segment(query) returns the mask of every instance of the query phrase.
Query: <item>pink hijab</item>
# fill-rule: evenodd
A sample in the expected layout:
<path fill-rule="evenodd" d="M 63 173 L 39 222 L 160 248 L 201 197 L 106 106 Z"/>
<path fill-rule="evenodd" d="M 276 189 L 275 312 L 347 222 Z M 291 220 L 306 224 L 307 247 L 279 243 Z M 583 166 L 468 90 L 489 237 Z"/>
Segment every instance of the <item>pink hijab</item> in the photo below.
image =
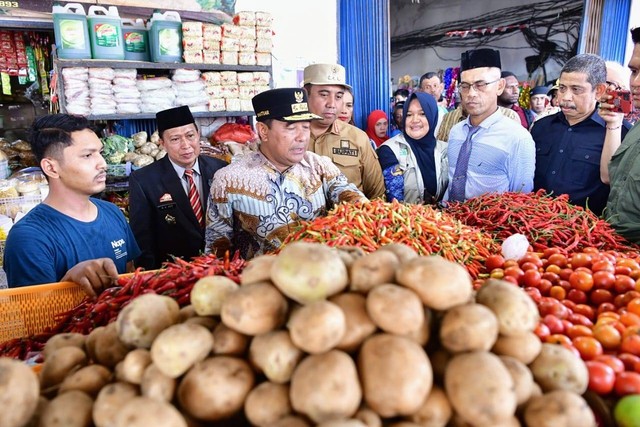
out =
<path fill-rule="evenodd" d="M 375 143 L 376 147 L 378 147 L 385 142 L 389 138 L 386 135 L 382 138 L 378 137 L 375 132 L 375 126 L 377 122 L 381 119 L 386 119 L 388 122 L 388 118 L 385 112 L 381 110 L 374 110 L 369 114 L 367 121 L 367 125 L 366 132 L 370 139 Z"/>

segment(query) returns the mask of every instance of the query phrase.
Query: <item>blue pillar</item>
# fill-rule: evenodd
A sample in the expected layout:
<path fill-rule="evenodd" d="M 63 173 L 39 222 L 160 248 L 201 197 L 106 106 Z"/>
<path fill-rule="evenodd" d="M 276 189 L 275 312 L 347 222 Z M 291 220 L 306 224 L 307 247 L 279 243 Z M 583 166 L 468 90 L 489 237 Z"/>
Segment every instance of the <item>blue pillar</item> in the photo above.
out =
<path fill-rule="evenodd" d="M 606 60 L 616 61 L 624 65 L 626 44 L 629 33 L 629 19 L 631 4 L 631 0 L 605 0 L 603 6 L 599 50 L 599 55 Z"/>

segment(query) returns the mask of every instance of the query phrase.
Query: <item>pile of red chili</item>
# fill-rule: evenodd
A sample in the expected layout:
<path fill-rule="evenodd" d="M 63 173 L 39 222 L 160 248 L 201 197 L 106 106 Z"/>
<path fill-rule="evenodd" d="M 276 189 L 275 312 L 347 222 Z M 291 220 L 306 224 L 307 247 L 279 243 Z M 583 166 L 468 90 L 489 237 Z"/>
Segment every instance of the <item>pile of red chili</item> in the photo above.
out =
<path fill-rule="evenodd" d="M 301 228 L 288 236 L 284 243 L 301 240 L 325 243 L 330 246 L 358 246 L 371 253 L 381 246 L 391 243 L 403 243 L 413 248 L 421 255 L 438 254 L 449 260 L 464 264 L 475 279 L 482 268 L 482 264 L 487 256 L 498 251 L 499 247 L 490 236 L 472 227 L 466 226 L 447 213 L 425 205 L 402 204 L 396 201 L 389 203 L 377 200 L 366 203 L 340 204 L 326 216 L 302 224 Z"/>
<path fill-rule="evenodd" d="M 566 253 L 592 247 L 602 250 L 628 251 L 638 249 L 617 234 L 607 222 L 599 218 L 590 211 L 569 203 L 568 195 L 564 194 L 557 197 L 548 196 L 542 189 L 534 193 L 488 193 L 461 203 L 450 203 L 446 211 L 464 224 L 477 227 L 501 241 L 514 234 L 521 233 L 527 237 L 534 250 L 540 252 L 552 247 L 557 247 Z"/>
<path fill-rule="evenodd" d="M 145 293 L 154 293 L 169 296 L 175 299 L 181 307 L 189 304 L 191 290 L 196 281 L 203 277 L 213 275 L 223 275 L 239 283 L 239 276 L 247 262 L 236 255 L 232 260 L 228 256 L 223 259 L 219 259 L 212 255 L 202 255 L 189 262 L 176 258 L 174 262 L 166 263 L 164 269 L 152 272 L 136 271 L 133 275 L 120 278 L 116 286 L 106 289 L 96 298 L 87 297 L 71 310 L 58 315 L 56 325 L 52 328 L 34 336 L 10 340 L 0 344 L 0 356 L 25 359 L 33 353 L 41 350 L 50 336 L 61 333 L 72 332 L 87 334 L 97 327 L 106 325 L 115 319 L 123 307 L 136 297 Z"/>

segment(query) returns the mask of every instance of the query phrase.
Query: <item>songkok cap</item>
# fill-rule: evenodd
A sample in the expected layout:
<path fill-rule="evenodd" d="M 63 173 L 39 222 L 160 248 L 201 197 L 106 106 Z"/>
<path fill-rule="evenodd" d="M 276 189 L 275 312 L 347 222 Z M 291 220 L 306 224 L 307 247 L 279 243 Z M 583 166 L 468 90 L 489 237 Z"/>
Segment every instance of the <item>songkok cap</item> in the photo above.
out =
<path fill-rule="evenodd" d="M 499 51 L 492 49 L 485 48 L 466 51 L 461 54 L 461 72 L 472 69 L 486 67 L 490 67 L 501 68 L 500 54 Z"/>
<path fill-rule="evenodd" d="M 547 94 L 549 90 L 547 87 L 543 86 L 535 86 L 530 93 L 530 96 L 539 95 L 547 95 Z"/>
<path fill-rule="evenodd" d="M 183 126 L 190 124 L 195 124 L 194 118 L 188 106 L 182 106 L 160 111 L 156 113 L 156 120 L 158 132 L 161 135 L 166 130 Z"/>
<path fill-rule="evenodd" d="M 323 118 L 310 112 L 308 106 L 308 101 L 306 91 L 301 88 L 280 88 L 270 90 L 260 93 L 252 98 L 253 107 L 256 114 L 256 121 L 263 122 L 270 119 L 274 119 L 287 122 L 308 121 Z"/>
<path fill-rule="evenodd" d="M 309 84 L 316 85 L 340 85 L 347 88 L 352 89 L 350 85 L 346 84 L 346 72 L 344 67 L 338 64 L 313 64 L 305 67 L 304 72 L 303 85 Z"/>

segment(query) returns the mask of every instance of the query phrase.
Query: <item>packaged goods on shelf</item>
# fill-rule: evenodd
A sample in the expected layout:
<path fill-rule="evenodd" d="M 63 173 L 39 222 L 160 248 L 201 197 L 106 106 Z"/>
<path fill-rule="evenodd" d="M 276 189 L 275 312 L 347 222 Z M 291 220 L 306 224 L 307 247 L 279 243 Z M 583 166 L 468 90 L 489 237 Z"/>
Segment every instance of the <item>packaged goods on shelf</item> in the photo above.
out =
<path fill-rule="evenodd" d="M 203 50 L 202 55 L 203 53 L 203 63 L 206 64 L 219 64 L 221 63 L 221 59 L 220 57 L 221 55 L 219 50 L 213 50 L 209 51 L 207 50 Z"/>
<path fill-rule="evenodd" d="M 250 99 L 241 99 L 240 102 L 240 111 L 246 111 L 250 112 L 253 111 L 253 107 L 252 102 Z"/>
<path fill-rule="evenodd" d="M 183 37 L 183 51 L 187 51 L 191 52 L 196 51 L 202 51 L 203 49 L 203 38 L 201 37 L 197 37 L 189 36 L 187 37 Z"/>
<path fill-rule="evenodd" d="M 238 86 L 237 84 L 235 85 L 222 85 L 221 88 L 221 92 L 222 98 L 238 98 L 239 90 L 238 91 Z"/>
<path fill-rule="evenodd" d="M 228 65 L 238 65 L 238 52 L 222 51 L 221 52 L 220 56 L 221 60 L 221 64 Z"/>
<path fill-rule="evenodd" d="M 113 88 L 114 98 L 117 104 L 116 107 L 116 112 L 119 114 L 136 114 L 140 113 L 141 94 L 136 85 L 137 69 L 119 69 L 114 71 Z"/>
<path fill-rule="evenodd" d="M 272 25 L 272 16 L 270 13 L 261 11 L 257 11 L 256 13 L 255 11 L 256 21 L 256 27 L 271 27 Z"/>
<path fill-rule="evenodd" d="M 62 81 L 64 89 L 65 101 L 67 112 L 71 114 L 86 115 L 90 114 L 89 84 L 88 86 L 89 72 L 87 67 L 70 67 L 62 70 Z"/>
<path fill-rule="evenodd" d="M 172 86 L 172 81 L 166 77 L 153 77 L 155 78 L 141 79 L 137 80 L 137 86 L 141 96 L 141 104 L 140 108 L 142 113 L 155 113 L 162 110 L 174 107 L 175 93 Z"/>
<path fill-rule="evenodd" d="M 238 39 L 242 36 L 242 31 L 239 26 L 232 24 L 226 23 L 221 25 L 222 31 L 222 39 L 227 38 L 231 38 Z"/>
<path fill-rule="evenodd" d="M 264 39 L 272 39 L 273 35 L 271 28 L 265 27 L 257 27 L 256 30 L 256 40 L 257 38 Z"/>
<path fill-rule="evenodd" d="M 239 72 L 237 75 L 237 81 L 238 85 L 242 86 L 253 85 L 253 73 L 251 72 Z"/>
<path fill-rule="evenodd" d="M 240 11 L 235 14 L 233 18 L 233 23 L 237 25 L 244 26 L 256 26 L 256 13 L 252 11 Z"/>
<path fill-rule="evenodd" d="M 255 38 L 253 39 L 240 39 L 239 42 L 239 51 L 242 52 L 254 53 L 256 50 L 256 42 Z"/>
<path fill-rule="evenodd" d="M 238 83 L 238 72 L 234 71 L 221 71 L 220 74 L 220 84 L 225 85 L 237 85 Z"/>
<path fill-rule="evenodd" d="M 212 112 L 217 112 L 224 111 L 225 109 L 225 100 L 221 98 L 210 98 L 209 101 L 209 111 Z"/>
<path fill-rule="evenodd" d="M 256 53 L 256 65 L 263 66 L 271 66 L 271 54 L 269 53 Z"/>
<path fill-rule="evenodd" d="M 256 95 L 260 93 L 264 92 L 271 89 L 270 86 L 266 85 L 256 85 L 255 87 Z"/>
<path fill-rule="evenodd" d="M 223 37 L 221 42 L 220 45 L 220 50 L 224 52 L 226 51 L 231 52 L 238 52 L 240 49 L 240 39 L 238 38 Z"/>
<path fill-rule="evenodd" d="M 112 84 L 115 74 L 113 68 L 103 67 L 89 68 L 89 76 L 88 81 L 91 110 L 91 114 L 115 114 L 117 104 L 114 95 Z"/>
<path fill-rule="evenodd" d="M 220 47 L 220 41 L 218 40 L 212 40 L 205 38 L 203 38 L 203 52 L 209 52 L 207 51 L 218 52 L 219 55 Z"/>
<path fill-rule="evenodd" d="M 208 72 L 203 72 L 201 75 L 202 79 L 205 81 L 206 85 L 220 85 L 221 83 L 221 79 L 220 72 L 216 71 L 206 71 Z"/>
<path fill-rule="evenodd" d="M 257 60 L 256 59 L 256 55 L 253 51 L 251 52 L 239 52 L 238 55 L 238 64 L 241 65 L 253 66 L 256 65 Z"/>
<path fill-rule="evenodd" d="M 256 30 L 254 26 L 240 26 L 242 34 L 240 38 L 240 40 L 255 40 L 256 38 Z"/>
<path fill-rule="evenodd" d="M 206 85 L 205 87 L 205 91 L 209 97 L 214 99 L 218 98 L 222 98 L 222 86 L 220 85 Z"/>
<path fill-rule="evenodd" d="M 239 89 L 238 94 L 240 99 L 243 100 L 251 100 L 255 95 L 255 86 L 251 85 L 252 86 L 239 86 Z"/>
<path fill-rule="evenodd" d="M 240 103 L 240 99 L 238 98 L 225 98 L 225 102 L 226 110 L 229 111 L 239 111 L 241 110 Z"/>
<path fill-rule="evenodd" d="M 203 37 L 204 33 L 203 31 L 204 27 L 202 22 L 188 21 L 182 23 L 182 29 L 183 37 Z"/>
<path fill-rule="evenodd" d="M 256 85 L 268 86 L 271 78 L 269 73 L 267 72 L 254 72 L 252 73 L 253 77 L 253 84 Z"/>
<path fill-rule="evenodd" d="M 201 72 L 197 70 L 178 69 L 173 71 L 173 88 L 176 94 L 175 105 L 188 105 L 192 111 L 208 111 L 208 97 L 205 92 L 205 84 L 203 79 L 201 79 Z"/>
<path fill-rule="evenodd" d="M 185 63 L 197 64 L 201 64 L 204 63 L 204 59 L 203 52 L 202 50 L 197 50 L 193 51 L 183 51 L 183 58 Z"/>
<path fill-rule="evenodd" d="M 206 40 L 215 41 L 220 41 L 222 37 L 222 27 L 216 24 L 204 23 L 203 26 L 203 36 Z"/>
<path fill-rule="evenodd" d="M 255 51 L 258 53 L 271 53 L 272 51 L 273 46 L 272 41 L 271 39 L 261 38 L 257 38 L 259 39 L 256 39 Z"/>

